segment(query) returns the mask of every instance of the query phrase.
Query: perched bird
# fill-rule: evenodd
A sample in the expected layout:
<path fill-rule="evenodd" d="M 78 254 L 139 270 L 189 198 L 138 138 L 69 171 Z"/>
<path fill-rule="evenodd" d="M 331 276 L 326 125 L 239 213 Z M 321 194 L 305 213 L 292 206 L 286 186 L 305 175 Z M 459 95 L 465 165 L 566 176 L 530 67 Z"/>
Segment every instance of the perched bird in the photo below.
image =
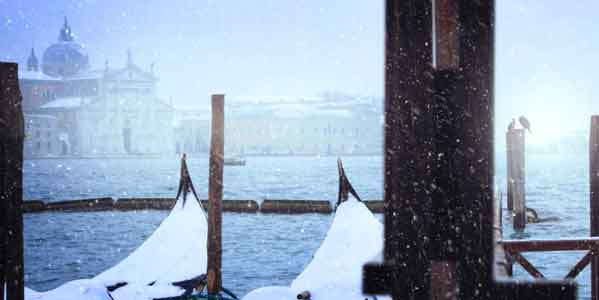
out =
<path fill-rule="evenodd" d="M 520 116 L 519 118 L 519 122 L 524 129 L 527 129 L 531 134 L 530 122 L 524 116 Z"/>
<path fill-rule="evenodd" d="M 515 126 L 515 121 L 514 117 L 510 123 L 509 123 L 508 127 L 507 131 L 508 129 L 508 132 L 513 130 Z"/>

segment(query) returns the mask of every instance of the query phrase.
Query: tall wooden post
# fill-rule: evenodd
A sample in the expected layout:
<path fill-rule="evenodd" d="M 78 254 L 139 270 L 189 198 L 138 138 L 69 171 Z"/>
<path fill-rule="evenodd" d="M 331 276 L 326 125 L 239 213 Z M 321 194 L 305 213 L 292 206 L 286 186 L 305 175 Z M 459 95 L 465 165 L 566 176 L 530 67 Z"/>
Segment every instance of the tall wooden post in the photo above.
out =
<path fill-rule="evenodd" d="M 508 183 L 512 185 L 513 213 L 514 213 L 513 224 L 514 229 L 521 230 L 525 228 L 526 224 L 526 214 L 525 191 L 525 133 L 524 129 L 513 129 L 508 134 L 508 143 L 510 147 L 508 151 L 511 155 L 511 174 L 508 174 Z"/>
<path fill-rule="evenodd" d="M 8 299 L 15 300 L 24 300 L 23 244 L 22 201 L 22 175 L 23 153 L 24 123 L 21 102 L 21 94 L 18 83 L 18 64 L 0 62 L 0 300 L 3 300 L 5 292 Z"/>
<path fill-rule="evenodd" d="M 432 171 L 434 188 L 432 192 L 432 213 L 429 217 L 431 222 L 430 229 L 431 240 L 428 253 L 430 259 L 431 269 L 430 283 L 432 300 L 446 300 L 457 299 L 459 293 L 457 253 L 459 238 L 456 233 L 461 227 L 456 222 L 460 209 L 456 180 L 459 178 L 454 161 L 458 145 L 455 141 L 463 138 L 459 134 L 462 119 L 457 112 L 464 100 L 463 82 L 462 77 L 458 72 L 460 60 L 459 54 L 458 7 L 458 0 L 437 0 L 434 5 L 435 37 L 434 43 L 436 48 L 434 76 L 432 86 L 434 93 L 431 105 L 433 114 L 434 138 L 433 137 L 434 161 Z"/>
<path fill-rule="evenodd" d="M 513 167 L 512 148 L 513 148 L 512 144 L 512 140 L 511 136 L 513 135 L 513 129 L 510 129 L 506 134 L 506 161 L 507 167 L 506 171 L 507 195 L 507 207 L 508 211 L 513 212 Z"/>
<path fill-rule="evenodd" d="M 591 117 L 591 123 L 589 143 L 589 159 L 590 163 L 589 167 L 590 191 L 590 230 L 591 236 L 599 236 L 599 115 L 595 115 Z M 593 253 L 591 264 L 591 291 L 593 300 L 599 300 L 599 253 Z"/>
<path fill-rule="evenodd" d="M 209 189 L 208 194 L 209 198 L 208 217 L 208 251 L 207 278 L 208 282 L 207 289 L 209 295 L 216 295 L 220 293 L 222 285 L 222 275 L 221 271 L 222 265 L 222 208 L 223 186 L 223 166 L 224 144 L 224 95 L 212 95 L 212 115 L 211 138 L 211 143 L 209 167 Z"/>
<path fill-rule="evenodd" d="M 493 276 L 493 183 L 494 13 L 495 1 L 458 0 L 458 74 L 431 72 L 431 1 L 415 0 L 387 0 L 386 4 L 385 119 L 385 166 L 384 170 L 385 228 L 384 264 L 366 264 L 363 275 L 363 292 L 371 294 L 391 293 L 394 299 L 431 299 L 430 268 L 431 246 L 442 246 L 447 240 L 430 241 L 430 236 L 441 231 L 426 218 L 435 217 L 445 203 L 439 202 L 431 207 L 436 189 L 435 174 L 439 175 L 434 157 L 442 144 L 435 141 L 439 136 L 432 114 L 431 91 L 435 90 L 435 97 L 452 95 L 451 86 L 462 88 L 463 92 L 453 94 L 445 113 L 437 116 L 457 121 L 453 133 L 454 157 L 441 163 L 451 165 L 455 193 L 449 203 L 445 226 L 456 239 L 454 244 L 457 249 L 446 252 L 457 259 L 457 280 L 459 288 L 458 299 L 575 299 L 576 289 L 572 282 L 545 282 L 541 283 L 495 282 Z M 442 84 L 445 79 L 462 80 L 460 85 Z M 431 85 L 431 79 L 435 80 L 436 87 Z M 448 88 L 438 90 L 442 85 Z"/>

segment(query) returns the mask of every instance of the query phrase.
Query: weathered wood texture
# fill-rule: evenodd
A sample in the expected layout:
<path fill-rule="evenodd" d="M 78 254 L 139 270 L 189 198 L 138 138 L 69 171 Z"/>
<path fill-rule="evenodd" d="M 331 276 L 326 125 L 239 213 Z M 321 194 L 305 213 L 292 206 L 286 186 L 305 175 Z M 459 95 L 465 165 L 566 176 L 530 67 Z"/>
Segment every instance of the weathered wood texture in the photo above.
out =
<path fill-rule="evenodd" d="M 4 294 L 11 300 L 24 300 L 23 238 L 22 203 L 22 174 L 23 156 L 24 122 L 21 104 L 22 98 L 18 83 L 18 64 L 0 62 L 0 215 L 0 299 L 4 299 Z"/>
<path fill-rule="evenodd" d="M 501 242 L 505 250 L 511 252 L 534 252 L 557 251 L 579 251 L 588 250 L 599 251 L 599 237 L 593 237 L 589 238 L 554 239 L 543 239 L 511 240 L 502 240 Z"/>
<path fill-rule="evenodd" d="M 213 295 L 220 294 L 222 283 L 222 210 L 223 184 L 224 137 L 224 95 L 212 95 L 212 113 L 211 136 L 211 142 L 209 168 L 209 189 L 208 193 L 209 197 L 208 218 L 208 239 L 207 252 L 208 256 L 207 277 L 208 282 L 207 286 L 208 294 Z"/>
<path fill-rule="evenodd" d="M 384 261 L 388 264 L 372 273 L 366 268 L 364 291 L 368 293 L 392 292 L 394 299 L 429 298 L 430 262 L 425 251 L 428 240 L 428 229 L 426 212 L 430 210 L 430 175 L 432 163 L 428 156 L 432 151 L 433 130 L 431 113 L 432 45 L 432 6 L 430 1 L 386 1 L 385 34 L 386 53 L 385 62 L 385 93 L 384 174 L 385 228 Z"/>
<path fill-rule="evenodd" d="M 514 216 L 513 221 L 513 227 L 517 230 L 523 230 L 526 225 L 526 220 L 525 173 L 525 133 L 524 129 L 514 129 L 507 132 L 508 148 L 508 155 L 511 160 L 511 164 L 508 170 L 508 184 L 511 185 L 511 198 L 513 202 L 513 212 Z"/>
<path fill-rule="evenodd" d="M 512 147 L 511 143 L 512 141 L 511 136 L 513 131 L 509 130 L 506 134 L 506 172 L 507 206 L 508 211 L 513 212 L 513 186 L 512 182 L 513 166 L 512 151 L 511 153 Z"/>
<path fill-rule="evenodd" d="M 435 66 L 437 70 L 451 69 L 456 70 L 459 66 L 459 62 L 458 7 L 458 1 L 454 0 L 437 0 L 435 3 L 435 45 L 436 49 L 435 54 Z"/>
<path fill-rule="evenodd" d="M 596 115 L 591 117 L 591 123 L 589 143 L 589 170 L 590 192 L 590 230 L 591 236 L 599 236 L 599 116 Z M 599 300 L 599 256 L 595 255 L 591 260 L 591 272 L 592 300 Z M 599 254 L 599 251 L 595 250 L 597 254 Z"/>
<path fill-rule="evenodd" d="M 569 282 L 545 282 L 541 284 L 521 284 L 514 282 L 493 282 L 493 191 L 493 88 L 494 32 L 494 1 L 457 0 L 458 22 L 458 46 L 459 60 L 456 74 L 431 71 L 431 2 L 415 0 L 386 1 L 385 122 L 385 244 L 383 265 L 369 264 L 365 266 L 363 290 L 367 293 L 392 293 L 394 299 L 430 299 L 430 243 L 440 245 L 446 258 L 457 258 L 459 299 L 556 299 L 574 299 L 576 292 L 575 286 Z M 434 141 L 440 136 L 434 127 L 442 118 L 449 118 L 456 123 L 445 131 L 452 136 L 456 144 L 449 149 L 454 156 L 440 163 L 452 166 L 451 176 L 457 176 L 446 203 L 450 209 L 441 217 L 451 222 L 444 225 L 448 231 L 455 230 L 449 237 L 454 243 L 456 249 L 446 248 L 449 240 L 430 236 L 440 232 L 439 224 L 431 224 L 429 219 L 437 217 L 445 203 L 432 195 L 439 186 L 435 180 L 445 165 L 437 166 L 435 159 L 440 146 L 448 146 Z M 430 80 L 447 73 L 446 80 L 456 80 L 455 91 L 448 89 L 444 92 L 433 87 Z M 434 89 L 436 95 L 447 95 L 448 101 L 440 105 L 435 101 L 431 103 L 431 93 Z M 434 104 L 440 113 L 433 122 L 432 110 Z"/>
<path fill-rule="evenodd" d="M 509 259 L 501 243 L 502 237 L 502 200 L 501 196 L 497 196 L 494 202 L 493 228 L 494 246 L 494 270 L 495 278 L 506 278 L 512 276 L 513 268 L 512 264 Z"/>
<path fill-rule="evenodd" d="M 66 211 L 64 212 L 73 211 L 96 211 L 109 210 L 113 209 L 113 198 L 95 198 L 93 199 L 84 199 L 54 202 L 47 203 L 45 206 L 45 211 Z"/>
<path fill-rule="evenodd" d="M 333 209 L 329 201 L 321 200 L 286 200 L 270 199 L 266 199 L 261 203 L 260 208 L 260 213 L 271 213 L 292 214 L 313 213 L 317 213 L 328 214 L 332 213 Z"/>

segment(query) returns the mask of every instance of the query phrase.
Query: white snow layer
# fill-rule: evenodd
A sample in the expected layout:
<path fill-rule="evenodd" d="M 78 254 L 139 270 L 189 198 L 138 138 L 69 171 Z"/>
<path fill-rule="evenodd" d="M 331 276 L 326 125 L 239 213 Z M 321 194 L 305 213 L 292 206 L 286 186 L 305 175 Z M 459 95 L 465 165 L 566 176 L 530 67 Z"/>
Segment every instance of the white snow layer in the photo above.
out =
<path fill-rule="evenodd" d="M 87 300 L 112 300 L 105 286 L 91 280 L 82 279 L 80 280 L 74 280 L 66 283 L 50 291 L 39 293 L 27 288 L 25 290 L 25 299 L 30 300 L 78 300 L 82 299 Z"/>
<path fill-rule="evenodd" d="M 204 273 L 207 268 L 207 222 L 205 213 L 198 202 L 193 199 L 189 199 L 183 208 L 181 198 L 167 217 L 147 240 L 126 258 L 116 265 L 91 279 L 76 280 L 68 282 L 53 290 L 39 293 L 27 288 L 25 290 L 25 300 L 69 300 L 73 299 L 90 300 L 107 300 L 112 299 L 116 300 L 147 299 L 175 296 L 182 294 L 183 290 L 169 283 L 189 279 Z M 128 284 L 109 294 L 105 287 L 120 282 L 127 282 Z M 152 286 L 147 285 L 152 282 L 157 282 Z"/>
<path fill-rule="evenodd" d="M 190 279 L 204 273 L 207 268 L 207 222 L 205 213 L 199 204 L 195 199 L 189 199 L 183 207 L 180 199 L 171 211 L 169 215 L 143 244 L 118 264 L 98 275 L 93 279 L 108 285 L 120 282 L 136 283 L 146 285 L 154 281 L 161 283 L 167 283 Z"/>
<path fill-rule="evenodd" d="M 261 299 L 282 300 L 294 300 L 298 294 L 304 291 L 309 291 L 313 300 L 343 299 L 357 299 L 362 300 L 366 298 L 362 292 L 362 270 L 364 263 L 372 261 L 380 261 L 383 244 L 383 226 L 363 203 L 350 199 L 339 206 L 331 226 L 324 240 L 311 261 L 300 275 L 292 282 L 290 287 L 274 286 L 256 289 L 245 296 L 242 300 L 257 300 Z M 385 297 L 377 297 L 381 299 Z"/>

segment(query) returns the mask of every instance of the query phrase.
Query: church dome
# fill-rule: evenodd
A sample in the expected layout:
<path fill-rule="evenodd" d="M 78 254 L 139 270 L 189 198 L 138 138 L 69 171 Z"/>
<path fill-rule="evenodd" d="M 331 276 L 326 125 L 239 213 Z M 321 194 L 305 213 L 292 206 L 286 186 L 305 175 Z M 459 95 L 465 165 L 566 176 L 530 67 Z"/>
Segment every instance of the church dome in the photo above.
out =
<path fill-rule="evenodd" d="M 83 70 L 89 69 L 89 58 L 83 46 L 75 42 L 70 27 L 65 16 L 65 23 L 59 34 L 58 42 L 48 47 L 43 54 L 43 60 L 42 69 L 45 74 L 54 77 L 74 75 Z"/>

